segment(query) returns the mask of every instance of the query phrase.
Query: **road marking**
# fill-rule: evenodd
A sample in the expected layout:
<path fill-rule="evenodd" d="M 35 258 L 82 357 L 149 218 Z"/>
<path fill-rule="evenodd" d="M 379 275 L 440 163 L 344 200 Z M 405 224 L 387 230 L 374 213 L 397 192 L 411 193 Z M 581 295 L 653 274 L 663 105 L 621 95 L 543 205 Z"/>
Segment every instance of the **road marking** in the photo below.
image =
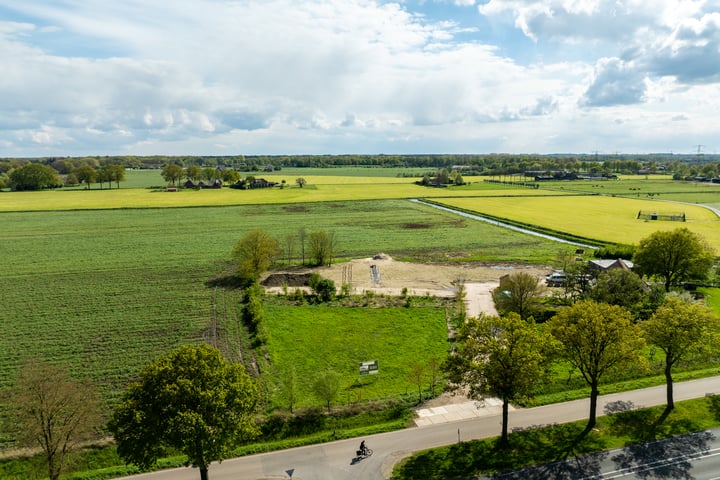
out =
<path fill-rule="evenodd" d="M 619 478 L 640 472 L 652 470 L 662 467 L 678 464 L 687 461 L 708 458 L 720 455 L 720 448 L 716 448 L 707 451 L 704 453 L 674 457 L 640 465 L 603 473 L 599 476 L 603 478 L 612 479 Z M 720 480 L 719 476 L 712 480 Z"/>

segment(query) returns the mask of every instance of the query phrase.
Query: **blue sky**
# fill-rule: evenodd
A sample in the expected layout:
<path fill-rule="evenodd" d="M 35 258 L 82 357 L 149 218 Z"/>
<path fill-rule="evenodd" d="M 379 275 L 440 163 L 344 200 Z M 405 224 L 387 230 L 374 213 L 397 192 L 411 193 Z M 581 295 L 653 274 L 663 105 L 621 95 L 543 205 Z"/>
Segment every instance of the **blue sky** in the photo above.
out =
<path fill-rule="evenodd" d="M 0 0 L 0 157 L 160 154 L 179 155 L 398 153 L 609 153 L 694 152 L 700 144 L 706 153 L 718 153 L 720 98 L 720 0 L 227 0 Z"/>

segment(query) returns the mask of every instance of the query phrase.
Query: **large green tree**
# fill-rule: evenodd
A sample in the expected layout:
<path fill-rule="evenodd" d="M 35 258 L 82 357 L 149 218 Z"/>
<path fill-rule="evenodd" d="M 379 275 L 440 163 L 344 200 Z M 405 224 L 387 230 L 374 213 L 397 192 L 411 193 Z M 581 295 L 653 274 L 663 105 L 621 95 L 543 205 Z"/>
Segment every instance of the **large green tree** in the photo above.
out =
<path fill-rule="evenodd" d="M 258 390 L 256 384 L 247 374 L 241 364 L 227 362 L 216 348 L 204 344 L 195 346 L 185 346 L 141 369 L 139 381 L 128 387 L 109 424 L 117 444 L 118 454 L 126 461 L 146 470 L 169 450 L 180 452 L 187 456 L 187 464 L 199 469 L 201 480 L 208 480 L 208 469 L 211 462 L 224 459 L 239 442 L 254 437 L 258 432 L 253 418 L 258 400 Z"/>
<path fill-rule="evenodd" d="M 13 170 L 9 175 L 9 182 L 12 189 L 17 191 L 28 190 L 39 190 L 47 188 L 54 188 L 62 183 L 56 170 L 49 166 L 36 163 L 30 163 Z"/>
<path fill-rule="evenodd" d="M 314 231 L 309 234 L 308 240 L 310 252 L 310 256 L 314 264 L 319 266 L 330 265 L 333 259 L 336 241 L 334 233 L 325 231 Z"/>
<path fill-rule="evenodd" d="M 201 168 L 195 164 L 189 165 L 186 169 L 185 174 L 186 178 L 194 182 L 201 180 L 203 173 Z"/>
<path fill-rule="evenodd" d="M 665 353 L 664 370 L 666 385 L 667 410 L 674 410 L 674 403 L 672 369 L 680 360 L 687 356 L 701 351 L 710 345 L 714 344 L 713 339 L 717 339 L 718 331 L 718 322 L 710 310 L 704 304 L 685 301 L 678 296 L 668 295 L 661 306 L 657 309 L 650 319 L 642 324 L 648 343 L 656 346 Z"/>
<path fill-rule="evenodd" d="M 101 169 L 104 171 L 106 180 L 107 180 L 110 188 L 112 187 L 112 182 L 115 182 L 118 189 L 119 189 L 119 183 L 125 180 L 125 169 L 122 165 L 116 164 L 107 164 Z"/>
<path fill-rule="evenodd" d="M 91 185 L 96 181 L 97 177 L 97 172 L 92 166 L 85 164 L 73 170 L 79 182 L 85 184 L 87 189 L 90 189 Z"/>
<path fill-rule="evenodd" d="M 67 455 L 83 442 L 97 436 L 98 430 L 103 423 L 100 413 L 99 402 L 94 388 L 71 379 L 65 369 L 42 361 L 32 360 L 21 369 L 10 397 L 12 425 L 16 432 L 20 445 L 40 449 L 43 453 L 48 469 L 48 477 L 52 480 L 57 480 L 66 464 Z"/>
<path fill-rule="evenodd" d="M 590 301 L 581 301 L 558 312 L 547 324 L 548 329 L 563 346 L 560 355 L 579 371 L 591 389 L 590 396 L 590 412 L 586 431 L 590 430 L 596 425 L 597 405 L 600 381 L 608 372 L 616 371 L 630 365 L 641 365 L 645 361 L 641 354 L 645 342 L 639 328 L 633 324 L 631 314 L 622 307 Z"/>
<path fill-rule="evenodd" d="M 450 356 L 443 367 L 448 377 L 448 387 L 453 390 L 463 390 L 468 388 L 470 398 L 481 399 L 489 396 L 499 398 L 503 401 L 501 443 L 506 444 L 508 440 L 508 414 L 510 402 L 529 398 L 538 384 L 543 378 L 557 343 L 549 334 L 541 332 L 533 322 L 524 320 L 516 313 L 511 313 L 504 317 L 484 316 L 469 319 L 463 326 L 459 334 L 456 353 Z"/>
<path fill-rule="evenodd" d="M 522 319 L 525 320 L 534 314 L 537 310 L 540 303 L 540 296 L 545 289 L 536 277 L 525 272 L 517 272 L 506 276 L 501 279 L 499 285 L 493 292 L 493 298 L 501 314 L 505 314 L 512 312 L 519 314 Z"/>
<path fill-rule="evenodd" d="M 161 174 L 164 179 L 174 185 L 182 179 L 185 174 L 185 172 L 182 166 L 173 163 L 169 163 L 163 166 Z"/>
<path fill-rule="evenodd" d="M 256 280 L 265 271 L 269 268 L 272 263 L 281 253 L 281 249 L 278 241 L 265 230 L 253 230 L 244 235 L 236 244 L 232 253 L 233 257 L 237 262 L 241 276 L 247 279 Z"/>
<path fill-rule="evenodd" d="M 715 255 L 712 249 L 699 234 L 693 232 L 686 228 L 678 228 L 671 231 L 658 231 L 641 240 L 633 258 L 636 265 L 636 269 L 642 276 L 661 278 L 667 292 L 672 285 L 685 281 L 704 280 L 713 264 Z"/>

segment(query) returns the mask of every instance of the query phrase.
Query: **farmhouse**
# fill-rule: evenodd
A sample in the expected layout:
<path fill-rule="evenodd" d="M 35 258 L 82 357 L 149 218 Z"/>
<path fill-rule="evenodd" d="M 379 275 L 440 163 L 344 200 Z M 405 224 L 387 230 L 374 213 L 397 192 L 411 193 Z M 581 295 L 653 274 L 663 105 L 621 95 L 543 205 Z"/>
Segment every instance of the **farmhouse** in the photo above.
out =
<path fill-rule="evenodd" d="M 589 270 L 594 277 L 596 277 L 601 273 L 609 270 L 616 269 L 630 270 L 635 266 L 631 261 L 619 258 L 614 260 L 610 259 L 610 260 L 603 259 L 599 260 L 590 260 L 588 264 Z"/>
<path fill-rule="evenodd" d="M 260 188 L 270 188 L 274 187 L 277 183 L 268 181 L 266 179 L 262 178 L 257 178 L 253 179 L 249 186 L 249 188 L 253 189 Z"/>

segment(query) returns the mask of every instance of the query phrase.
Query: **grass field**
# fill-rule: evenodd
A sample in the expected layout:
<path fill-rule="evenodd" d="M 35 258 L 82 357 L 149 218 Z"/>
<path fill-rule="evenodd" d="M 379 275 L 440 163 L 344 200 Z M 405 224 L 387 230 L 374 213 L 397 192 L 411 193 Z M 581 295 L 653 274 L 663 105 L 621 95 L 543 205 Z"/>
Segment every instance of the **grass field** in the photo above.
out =
<path fill-rule="evenodd" d="M 338 402 L 344 404 L 366 399 L 389 397 L 416 392 L 418 387 L 412 384 L 410 370 L 413 362 L 425 363 L 432 357 L 442 360 L 448 352 L 447 329 L 443 308 L 429 306 L 381 308 L 310 306 L 301 307 L 270 305 L 265 308 L 267 327 L 270 333 L 268 348 L 276 373 L 272 378 L 280 378 L 293 368 L 299 379 L 303 379 L 298 402 L 302 406 L 318 405 L 309 388 L 312 379 L 320 372 L 332 369 L 342 376 L 342 387 Z M 378 360 L 380 374 L 360 378 L 358 374 L 359 361 Z M 423 380 L 423 390 L 427 389 L 427 382 Z"/>
<path fill-rule="evenodd" d="M 634 176 L 621 176 L 619 180 L 595 181 L 560 181 L 544 182 L 540 184 L 542 188 L 566 192 L 570 192 L 622 196 L 639 199 L 655 199 L 707 205 L 720 209 L 720 184 L 680 181 L 676 181 L 664 175 L 652 175 L 648 176 L 636 175 Z"/>
<path fill-rule="evenodd" d="M 716 251 L 720 253 L 720 220 L 712 211 L 697 206 L 647 200 L 599 196 L 574 196 L 570 197 L 530 197 L 514 198 L 510 201 L 502 198 L 455 198 L 433 199 L 446 205 L 465 209 L 555 230 L 607 242 L 632 244 L 658 230 L 670 230 L 680 227 L 685 227 L 703 236 Z M 637 220 L 637 213 L 641 210 L 647 211 L 670 212 L 682 211 L 686 214 L 687 222 L 651 221 Z"/>
<path fill-rule="evenodd" d="M 280 239 L 303 228 L 336 232 L 338 258 L 363 258 L 382 251 L 398 259 L 433 260 L 477 260 L 545 263 L 559 250 L 557 244 L 451 215 L 404 200 L 382 201 L 317 203 L 304 205 L 266 205 L 196 208 L 99 210 L 1 213 L 0 254 L 4 261 L 0 285 L 3 300 L 0 304 L 4 335 L 0 336 L 0 393 L 9 387 L 24 356 L 36 356 L 68 366 L 77 377 L 95 379 L 108 402 L 117 397 L 118 392 L 145 363 L 182 344 L 207 338 L 209 323 L 213 315 L 214 292 L 203 283 L 224 270 L 235 242 L 251 229 L 264 228 Z"/>

